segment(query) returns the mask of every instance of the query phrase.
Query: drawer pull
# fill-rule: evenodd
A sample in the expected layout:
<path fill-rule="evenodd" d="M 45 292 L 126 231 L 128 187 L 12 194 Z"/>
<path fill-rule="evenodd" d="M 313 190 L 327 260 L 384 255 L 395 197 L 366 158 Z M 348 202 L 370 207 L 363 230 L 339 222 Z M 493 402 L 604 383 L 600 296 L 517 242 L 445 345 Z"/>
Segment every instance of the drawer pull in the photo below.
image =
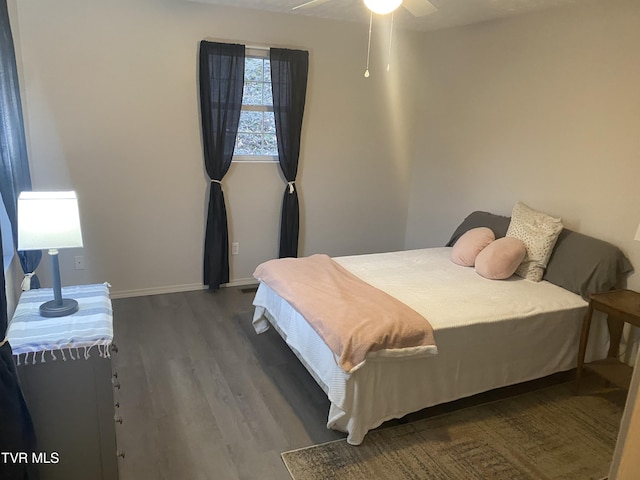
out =
<path fill-rule="evenodd" d="M 112 376 L 114 378 L 118 378 L 118 373 L 116 372 L 114 372 Z"/>
<path fill-rule="evenodd" d="M 114 382 L 113 385 L 114 389 L 120 389 L 121 387 L 119 383 Z"/>
<path fill-rule="evenodd" d="M 117 403 L 116 401 L 114 405 L 115 407 L 116 408 L 120 408 L 120 404 L 118 400 Z"/>
<path fill-rule="evenodd" d="M 116 453 L 117 457 L 125 458 L 125 454 L 123 450 L 119 449 L 118 449 Z"/>
<path fill-rule="evenodd" d="M 118 348 L 116 344 L 114 343 L 112 343 L 111 346 L 111 351 L 115 353 L 118 353 Z"/>
<path fill-rule="evenodd" d="M 123 421 L 122 417 L 118 416 L 114 416 L 114 421 L 117 423 L 122 424 L 123 422 Z"/>

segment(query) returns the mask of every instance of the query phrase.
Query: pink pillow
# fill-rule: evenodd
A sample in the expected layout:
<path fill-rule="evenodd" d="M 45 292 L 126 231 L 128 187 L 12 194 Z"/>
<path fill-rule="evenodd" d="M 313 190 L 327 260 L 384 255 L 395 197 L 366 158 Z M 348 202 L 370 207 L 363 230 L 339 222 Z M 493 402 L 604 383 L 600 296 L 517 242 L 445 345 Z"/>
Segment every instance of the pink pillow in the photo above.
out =
<path fill-rule="evenodd" d="M 486 247 L 495 240 L 495 234 L 490 228 L 484 227 L 472 228 L 466 232 L 457 240 L 452 249 L 451 254 L 451 258 L 452 262 L 462 266 L 474 266 L 478 254 Z"/>
<path fill-rule="evenodd" d="M 477 255 L 475 266 L 476 272 L 485 278 L 495 280 L 506 279 L 512 276 L 525 257 L 527 249 L 523 241 L 513 237 L 505 237 L 494 241 Z"/>

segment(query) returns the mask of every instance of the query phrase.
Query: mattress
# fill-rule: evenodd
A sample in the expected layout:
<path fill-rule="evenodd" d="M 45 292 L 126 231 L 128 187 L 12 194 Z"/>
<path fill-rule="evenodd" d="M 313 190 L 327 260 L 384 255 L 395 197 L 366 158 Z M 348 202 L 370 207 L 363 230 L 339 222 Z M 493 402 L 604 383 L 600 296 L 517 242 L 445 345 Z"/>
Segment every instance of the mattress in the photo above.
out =
<path fill-rule="evenodd" d="M 515 276 L 503 281 L 489 280 L 477 275 L 473 268 L 459 266 L 450 261 L 450 248 L 444 247 L 334 258 L 340 264 L 363 280 L 395 297 L 427 318 L 433 327 L 438 350 L 436 356 L 416 358 L 389 358 L 372 356 L 361 369 L 349 374 L 339 367 L 332 352 L 298 312 L 266 285 L 260 284 L 255 297 L 254 329 L 259 333 L 273 325 L 326 393 L 331 403 L 327 426 L 348 433 L 348 443 L 360 444 L 367 431 L 392 418 L 398 418 L 420 409 L 501 387 L 575 368 L 581 323 L 588 304 L 581 297 L 548 282 L 532 282 Z M 607 346 L 605 322 L 596 323 L 592 328 L 587 360 L 605 357 Z"/>

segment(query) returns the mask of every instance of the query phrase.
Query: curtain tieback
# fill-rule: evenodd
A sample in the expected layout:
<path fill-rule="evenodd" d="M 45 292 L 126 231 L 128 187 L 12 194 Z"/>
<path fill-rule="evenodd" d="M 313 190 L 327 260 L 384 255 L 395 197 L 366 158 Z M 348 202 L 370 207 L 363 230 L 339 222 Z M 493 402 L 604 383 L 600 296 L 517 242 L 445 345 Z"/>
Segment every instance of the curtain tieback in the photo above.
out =
<path fill-rule="evenodd" d="M 211 182 L 216 183 L 222 185 L 222 182 L 220 180 L 212 179 L 211 178 Z"/>
<path fill-rule="evenodd" d="M 4 346 L 9 340 L 8 337 L 6 337 L 1 341 L 0 342 L 0 347 Z"/>
<path fill-rule="evenodd" d="M 22 291 L 29 291 L 31 288 L 31 280 L 32 278 L 35 274 L 35 272 L 31 272 L 24 275 L 23 282 L 22 280 L 21 287 Z"/>
<path fill-rule="evenodd" d="M 294 187 L 295 181 L 290 181 L 288 182 L 289 190 L 289 194 L 295 193 L 294 192 Z"/>

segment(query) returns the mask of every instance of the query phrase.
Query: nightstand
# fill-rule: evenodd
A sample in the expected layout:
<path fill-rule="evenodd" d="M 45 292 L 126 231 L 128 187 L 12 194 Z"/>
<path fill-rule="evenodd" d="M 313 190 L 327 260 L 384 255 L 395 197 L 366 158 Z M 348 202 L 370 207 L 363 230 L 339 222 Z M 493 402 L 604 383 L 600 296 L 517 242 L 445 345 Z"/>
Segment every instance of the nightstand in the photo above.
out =
<path fill-rule="evenodd" d="M 584 366 L 588 368 L 612 383 L 623 388 L 628 388 L 631 378 L 632 368 L 618 360 L 619 346 L 625 321 L 640 328 L 640 293 L 630 290 L 617 290 L 608 292 L 591 295 L 588 309 L 583 321 L 577 364 L 576 381 L 576 392 L 578 392 Z M 597 310 L 603 312 L 608 315 L 607 322 L 610 335 L 610 344 L 607 358 L 584 365 L 584 360 L 593 312 Z"/>
<path fill-rule="evenodd" d="M 39 315 L 39 305 L 53 297 L 52 289 L 37 289 L 23 292 L 11 321 L 7 334 L 16 360 L 18 375 L 26 402 L 29 408 L 36 433 L 40 480 L 76 479 L 117 480 L 118 476 L 114 414 L 114 387 L 119 386 L 112 375 L 110 356 L 113 337 L 113 313 L 107 284 L 66 287 L 61 290 L 64 296 L 78 300 L 79 311 L 64 317 L 45 318 Z"/>

